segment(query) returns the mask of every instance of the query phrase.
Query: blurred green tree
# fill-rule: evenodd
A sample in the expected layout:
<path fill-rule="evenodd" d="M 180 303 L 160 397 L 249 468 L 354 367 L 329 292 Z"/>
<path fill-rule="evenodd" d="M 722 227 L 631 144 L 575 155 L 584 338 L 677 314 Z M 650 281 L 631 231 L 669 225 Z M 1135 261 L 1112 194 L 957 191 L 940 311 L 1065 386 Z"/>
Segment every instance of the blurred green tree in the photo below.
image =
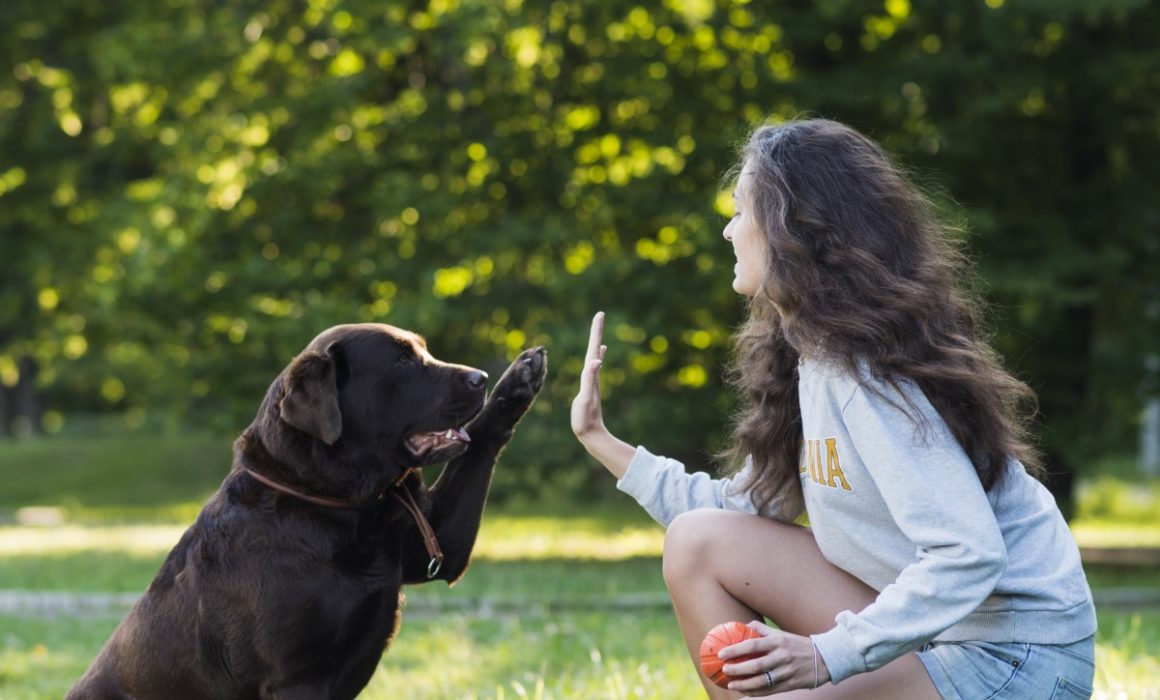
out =
<path fill-rule="evenodd" d="M 435 354 L 497 372 L 523 345 L 546 344 L 553 350 L 551 383 L 496 483 L 506 493 L 556 487 L 588 494 L 600 478 L 568 433 L 566 416 L 593 311 L 608 311 L 607 415 L 623 435 L 700 466 L 721 437 L 731 406 L 718 374 L 743 307 L 727 285 L 731 253 L 718 236 L 729 206 L 724 176 L 746 131 L 757 122 L 808 113 L 844 120 L 885 143 L 945 201 L 948 215 L 964 222 L 996 311 L 998 347 L 1041 394 L 1046 445 L 1077 464 L 1099 452 L 1122 451 L 1138 418 L 1144 357 L 1156 349 L 1158 319 L 1143 310 L 1158 303 L 1157 184 L 1157 4 L 1135 0 L 753 3 L 736 0 L 613 2 L 286 0 L 171 0 L 165 3 L 8 0 L 0 15 L 0 131 L 0 280 L 0 384 L 41 386 L 51 421 L 82 412 L 124 412 L 131 420 L 237 429 L 248 420 L 270 379 L 316 332 L 336 322 L 383 321 L 425 332 Z"/>

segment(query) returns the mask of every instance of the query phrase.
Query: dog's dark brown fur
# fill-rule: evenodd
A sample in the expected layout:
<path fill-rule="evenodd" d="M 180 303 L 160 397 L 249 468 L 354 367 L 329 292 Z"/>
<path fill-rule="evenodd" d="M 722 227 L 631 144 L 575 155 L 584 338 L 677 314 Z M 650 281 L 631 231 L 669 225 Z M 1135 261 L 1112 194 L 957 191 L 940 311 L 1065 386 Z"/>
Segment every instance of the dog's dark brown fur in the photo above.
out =
<path fill-rule="evenodd" d="M 165 561 L 156 578 L 67 697 L 71 700 L 114 698 L 152 699 L 354 698 L 367 683 L 398 626 L 401 585 L 427 582 L 430 559 L 414 520 L 395 497 L 381 498 L 410 467 L 451 460 L 429 490 L 413 471 L 400 485 L 414 495 L 435 531 L 446 558 L 436 578 L 454 583 L 467 567 L 497 457 L 542 386 L 547 366 L 543 348 L 528 349 L 508 368 L 485 403 L 486 375 L 478 370 L 434 360 L 420 337 L 388 325 L 365 324 L 334 327 L 318 336 L 272 384 L 254 421 L 235 442 L 233 469 Z M 243 471 L 249 469 L 304 494 L 348 501 L 358 507 L 329 509 L 271 489 Z M 471 441 L 411 437 L 465 426 Z"/>

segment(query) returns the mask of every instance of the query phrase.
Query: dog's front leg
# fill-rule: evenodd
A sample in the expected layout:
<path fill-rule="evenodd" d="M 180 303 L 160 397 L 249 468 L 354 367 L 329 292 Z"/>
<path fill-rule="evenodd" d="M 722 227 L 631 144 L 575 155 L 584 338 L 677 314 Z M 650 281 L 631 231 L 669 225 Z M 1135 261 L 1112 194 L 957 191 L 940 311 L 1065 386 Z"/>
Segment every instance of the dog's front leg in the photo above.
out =
<path fill-rule="evenodd" d="M 543 385 L 547 370 L 546 351 L 541 347 L 526 350 L 511 364 L 497 383 L 481 412 L 466 428 L 471 440 L 468 450 L 446 466 L 430 490 L 428 516 L 446 558 L 436 578 L 452 582 L 458 579 L 466 568 L 477 536 L 485 501 L 497 458 L 510 439 L 517 424 L 529 409 Z M 411 583 L 427 581 L 428 558 L 423 547 L 411 547 L 404 581 Z"/>

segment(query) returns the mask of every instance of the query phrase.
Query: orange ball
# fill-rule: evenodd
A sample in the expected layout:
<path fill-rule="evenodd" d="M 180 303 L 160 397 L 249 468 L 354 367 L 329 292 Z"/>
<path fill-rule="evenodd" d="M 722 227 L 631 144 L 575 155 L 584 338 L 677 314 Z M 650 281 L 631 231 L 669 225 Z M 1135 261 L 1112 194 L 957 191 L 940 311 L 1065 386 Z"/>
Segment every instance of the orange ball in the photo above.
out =
<path fill-rule="evenodd" d="M 741 622 L 731 621 L 716 626 L 707 633 L 700 646 L 700 662 L 701 668 L 706 677 L 720 687 L 726 687 L 731 680 L 751 677 L 752 676 L 738 677 L 729 676 L 721 669 L 726 662 L 717 655 L 722 649 L 747 639 L 760 638 L 760 634 Z M 729 659 L 727 663 L 737 663 L 760 657 L 762 654 L 750 654 Z"/>

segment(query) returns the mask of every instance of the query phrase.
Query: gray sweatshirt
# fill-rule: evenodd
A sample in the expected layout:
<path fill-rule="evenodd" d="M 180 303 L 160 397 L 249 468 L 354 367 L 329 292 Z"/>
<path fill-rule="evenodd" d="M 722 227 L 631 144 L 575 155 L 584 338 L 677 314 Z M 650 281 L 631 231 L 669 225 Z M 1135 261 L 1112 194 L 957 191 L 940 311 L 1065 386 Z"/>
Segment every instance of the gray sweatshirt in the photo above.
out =
<path fill-rule="evenodd" d="M 807 361 L 799 365 L 799 393 L 804 441 L 800 476 L 809 525 L 825 558 L 879 592 L 876 601 L 860 612 L 839 612 L 834 629 L 812 636 L 835 684 L 856 673 L 871 671 L 933 640 L 1064 644 L 1084 639 L 1096 631 L 1095 611 L 1076 545 L 1050 493 L 1013 459 L 1000 485 L 984 492 L 971 462 L 931 403 L 913 382 L 902 381 L 900 393 L 863 371 L 858 379 L 829 364 Z M 714 479 L 702 472 L 688 474 L 682 464 L 639 448 L 617 487 L 632 496 L 665 527 L 680 513 L 695 508 L 720 508 L 757 513 L 749 495 L 737 486 L 745 481 L 748 465 L 733 479 Z M 789 522 L 798 516 L 775 501 L 760 514 Z"/>

